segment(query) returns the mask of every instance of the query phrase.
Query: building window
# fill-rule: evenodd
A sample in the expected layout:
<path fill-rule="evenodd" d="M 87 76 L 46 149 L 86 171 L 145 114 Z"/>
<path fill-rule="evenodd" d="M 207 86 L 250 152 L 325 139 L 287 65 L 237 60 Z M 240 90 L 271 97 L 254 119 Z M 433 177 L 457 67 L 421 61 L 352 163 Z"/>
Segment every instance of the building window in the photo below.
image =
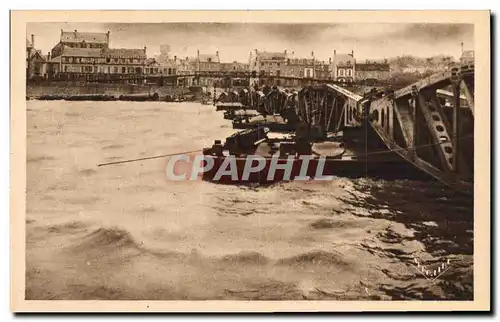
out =
<path fill-rule="evenodd" d="M 114 58 L 114 63 L 118 63 L 118 58 Z"/>
<path fill-rule="evenodd" d="M 122 67 L 122 72 L 121 70 L 122 74 L 124 74 L 126 73 L 126 68 L 124 67 Z"/>
<path fill-rule="evenodd" d="M 353 70 L 349 69 L 347 71 L 347 76 L 352 76 L 352 71 Z"/>
<path fill-rule="evenodd" d="M 338 74 L 340 76 L 344 76 L 344 69 L 339 69 Z"/>
<path fill-rule="evenodd" d="M 64 66 L 64 72 L 68 72 L 68 66 Z"/>
<path fill-rule="evenodd" d="M 97 73 L 98 73 L 98 67 L 96 66 L 94 66 L 94 72 Z"/>
<path fill-rule="evenodd" d="M 118 68 L 119 67 L 114 67 L 114 72 L 115 74 L 119 73 Z"/>
<path fill-rule="evenodd" d="M 132 58 L 129 58 L 129 63 L 132 64 L 134 62 Z"/>

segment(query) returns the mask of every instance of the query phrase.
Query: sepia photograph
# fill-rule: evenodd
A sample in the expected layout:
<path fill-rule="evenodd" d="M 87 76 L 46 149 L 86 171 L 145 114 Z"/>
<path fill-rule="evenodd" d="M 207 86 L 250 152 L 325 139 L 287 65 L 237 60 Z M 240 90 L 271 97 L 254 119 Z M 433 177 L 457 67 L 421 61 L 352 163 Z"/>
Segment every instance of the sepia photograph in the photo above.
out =
<path fill-rule="evenodd" d="M 422 309 L 415 303 L 439 310 L 489 308 L 489 194 L 489 162 L 489 148 L 490 122 L 489 11 L 379 12 L 378 16 L 360 12 L 261 13 L 257 12 L 158 12 L 102 13 L 93 17 L 92 12 L 17 12 L 12 12 L 12 57 L 16 72 L 12 74 L 11 136 L 18 138 L 12 142 L 12 227 L 14 255 L 12 295 L 19 308 L 45 310 L 65 310 L 62 305 L 89 310 L 131 310 L 146 310 L 154 306 L 171 310 L 178 301 L 196 307 L 214 310 L 231 311 L 246 307 L 254 311 L 299 310 L 332 311 L 339 307 L 357 310 L 404 308 Z M 25 75 L 21 74 L 21 46 L 25 46 Z"/>

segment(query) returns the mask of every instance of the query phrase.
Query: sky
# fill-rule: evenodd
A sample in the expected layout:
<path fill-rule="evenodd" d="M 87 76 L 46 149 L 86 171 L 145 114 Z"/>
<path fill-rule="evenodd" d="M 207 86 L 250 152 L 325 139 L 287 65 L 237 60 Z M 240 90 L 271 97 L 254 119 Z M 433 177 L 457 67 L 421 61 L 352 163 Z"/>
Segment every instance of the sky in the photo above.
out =
<path fill-rule="evenodd" d="M 110 48 L 140 48 L 147 47 L 147 56 L 153 56 L 159 53 L 161 45 L 170 45 L 172 55 L 180 57 L 195 56 L 198 49 L 202 53 L 213 54 L 218 50 L 221 61 L 229 62 L 233 61 L 248 62 L 250 50 L 282 52 L 286 49 L 288 53 L 295 52 L 295 57 L 310 57 L 313 51 L 316 58 L 326 61 L 333 56 L 334 49 L 339 53 L 347 53 L 353 50 L 356 59 L 380 59 L 404 55 L 427 57 L 438 55 L 460 56 L 462 41 L 466 50 L 474 48 L 474 26 L 467 24 L 419 24 L 385 23 L 329 24 L 237 23 L 108 23 L 28 23 L 26 38 L 30 40 L 31 34 L 35 34 L 35 47 L 45 54 L 59 41 L 61 30 L 67 31 L 110 32 Z"/>

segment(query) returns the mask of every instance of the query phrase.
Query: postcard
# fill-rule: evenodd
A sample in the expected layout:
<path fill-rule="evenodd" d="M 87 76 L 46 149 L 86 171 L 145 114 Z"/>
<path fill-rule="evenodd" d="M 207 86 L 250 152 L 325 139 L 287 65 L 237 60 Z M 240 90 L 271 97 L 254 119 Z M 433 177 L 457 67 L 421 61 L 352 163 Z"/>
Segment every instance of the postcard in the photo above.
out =
<path fill-rule="evenodd" d="M 490 311 L 490 12 L 479 11 L 11 11 L 11 310 L 17 312 L 265 312 Z"/>

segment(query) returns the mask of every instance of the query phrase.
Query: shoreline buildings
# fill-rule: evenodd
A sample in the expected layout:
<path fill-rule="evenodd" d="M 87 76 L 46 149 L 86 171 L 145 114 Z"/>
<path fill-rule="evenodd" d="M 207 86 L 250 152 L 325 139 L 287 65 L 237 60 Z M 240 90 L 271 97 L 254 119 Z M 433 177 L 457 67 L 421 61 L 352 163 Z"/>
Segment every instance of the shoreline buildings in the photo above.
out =
<path fill-rule="evenodd" d="M 334 55 L 331 66 L 332 79 L 335 81 L 346 82 L 350 82 L 354 81 L 355 77 L 355 67 L 354 50 L 350 53 L 346 54 L 337 54 L 337 50 L 334 50 Z"/>
<path fill-rule="evenodd" d="M 161 86 L 191 86 L 195 85 L 208 87 L 217 86 L 247 85 L 262 84 L 270 80 L 277 86 L 299 86 L 302 79 L 332 80 L 342 82 L 353 82 L 359 80 L 387 80 L 399 73 L 421 74 L 428 69 L 441 69 L 450 65 L 451 60 L 429 58 L 418 64 L 404 64 L 402 69 L 392 58 L 391 63 L 386 60 L 380 61 L 366 60 L 361 62 L 356 59 L 353 50 L 349 53 L 339 53 L 334 48 L 333 55 L 326 62 L 316 58 L 313 51 L 309 57 L 296 57 L 295 51 L 264 51 L 255 49 L 250 52 L 248 62 L 222 62 L 218 50 L 214 53 L 203 53 L 198 50 L 195 55 L 187 56 L 186 47 L 183 54 L 171 55 L 170 45 L 160 45 L 160 54 L 153 57 L 147 57 L 147 48 L 112 48 L 110 32 L 86 32 L 61 30 L 57 44 L 45 55 L 35 48 L 35 36 L 31 34 L 31 41 L 26 38 L 26 80 L 38 79 L 59 80 L 83 80 L 87 81 L 108 80 L 121 80 L 140 83 L 152 82 Z M 474 61 L 474 51 L 462 51 L 461 64 Z M 230 72 L 248 72 L 250 76 L 238 79 L 223 75 Z M 212 72 L 219 75 L 212 77 L 200 77 L 195 74 L 204 72 Z M 134 75 L 155 76 L 173 76 L 144 79 L 138 77 L 134 79 Z M 414 58 L 416 63 L 423 59 Z"/>
<path fill-rule="evenodd" d="M 146 63 L 146 47 L 139 49 L 117 48 L 110 48 L 110 32 L 104 33 L 98 33 L 80 32 L 76 30 L 72 32 L 66 32 L 61 30 L 60 40 L 49 53 L 47 61 L 49 66 L 47 70 L 49 79 L 57 74 L 79 76 L 82 74 L 143 74 Z"/>
<path fill-rule="evenodd" d="M 36 50 L 35 45 L 35 35 L 31 34 L 31 42 L 26 38 L 26 78 L 29 79 L 36 77 L 42 77 L 46 72 L 46 58 L 42 55 L 41 50 Z"/>

